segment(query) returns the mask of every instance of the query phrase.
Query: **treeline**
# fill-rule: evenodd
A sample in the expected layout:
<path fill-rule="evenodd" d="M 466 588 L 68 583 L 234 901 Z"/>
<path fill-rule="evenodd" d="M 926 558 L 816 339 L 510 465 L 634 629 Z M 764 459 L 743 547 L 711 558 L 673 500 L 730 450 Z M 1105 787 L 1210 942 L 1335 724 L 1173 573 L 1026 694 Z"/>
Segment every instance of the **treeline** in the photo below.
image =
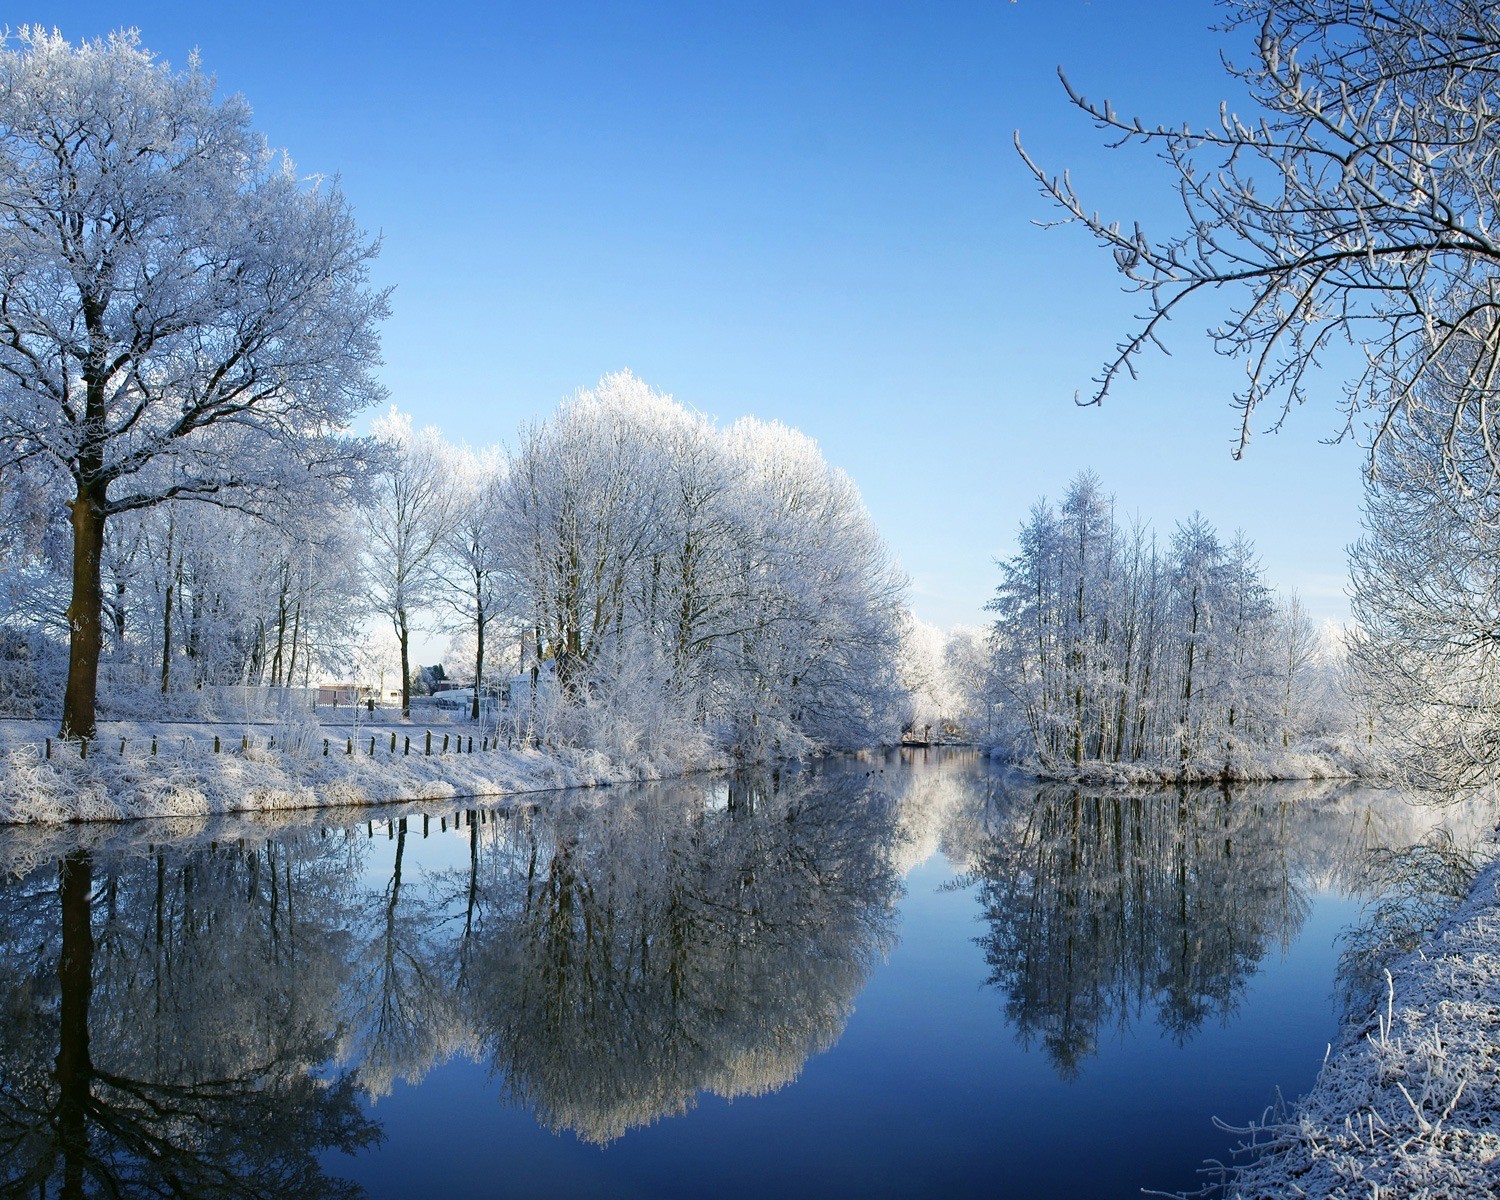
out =
<path fill-rule="evenodd" d="M 198 705 L 211 685 L 303 686 L 332 676 L 410 701 L 412 637 L 421 629 L 449 632 L 448 675 L 476 687 L 471 710 L 516 672 L 535 680 L 527 715 L 536 735 L 638 755 L 714 746 L 759 759 L 897 737 L 910 701 L 897 669 L 905 629 L 904 583 L 849 477 L 827 464 L 813 441 L 782 425 L 747 419 L 723 430 L 624 372 L 572 397 L 550 419 L 525 429 L 512 449 L 460 447 L 394 411 L 377 420 L 362 450 L 364 474 L 354 487 L 304 487 L 249 514 L 209 502 L 180 502 L 119 514 L 108 523 L 103 554 L 105 644 L 101 694 L 106 715 Z M 11 711 L 33 711 L 61 693 L 70 561 L 63 492 L 38 471 L 31 487 L 2 497 L 18 536 L 0 555 L 7 634 L 5 684 Z"/>
<path fill-rule="evenodd" d="M 994 614 L 991 689 L 1004 705 L 1007 731 L 1025 753 L 1045 764 L 1119 763 L 1231 773 L 1262 749 L 1284 749 L 1325 727 L 1327 716 L 1318 632 L 1294 595 L 1279 599 L 1267 583 L 1252 544 L 1242 533 L 1225 540 L 1199 514 L 1179 524 L 1165 541 L 1142 521 L 1122 523 L 1096 475 L 1084 472 L 1073 480 L 1059 505 L 1039 501 L 1019 531 L 1017 553 L 1001 565 L 1002 579 L 988 607 Z"/>

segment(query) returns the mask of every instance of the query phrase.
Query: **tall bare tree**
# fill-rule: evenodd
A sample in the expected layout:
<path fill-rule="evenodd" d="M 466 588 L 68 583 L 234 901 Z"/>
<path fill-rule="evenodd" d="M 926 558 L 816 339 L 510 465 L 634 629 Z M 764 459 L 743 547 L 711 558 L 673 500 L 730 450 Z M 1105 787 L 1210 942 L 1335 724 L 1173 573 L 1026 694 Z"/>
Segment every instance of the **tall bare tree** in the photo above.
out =
<path fill-rule="evenodd" d="M 388 460 L 375 485 L 371 504 L 363 510 L 372 550 L 366 567 L 375 606 L 390 619 L 399 643 L 401 663 L 401 715 L 410 716 L 410 640 L 415 612 L 430 605 L 442 580 L 438 570 L 440 552 L 455 527 L 457 511 L 451 480 L 452 454 L 435 428 L 413 429 L 410 416 L 394 410 L 372 424 L 372 431 L 388 452 Z"/>

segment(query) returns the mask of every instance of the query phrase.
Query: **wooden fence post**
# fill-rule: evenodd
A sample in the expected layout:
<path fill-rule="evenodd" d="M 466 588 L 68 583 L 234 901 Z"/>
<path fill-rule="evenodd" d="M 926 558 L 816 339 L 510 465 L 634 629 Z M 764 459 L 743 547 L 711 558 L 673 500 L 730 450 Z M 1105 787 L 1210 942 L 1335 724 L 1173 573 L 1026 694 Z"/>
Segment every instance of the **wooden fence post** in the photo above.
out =
<path fill-rule="evenodd" d="M 49 737 L 45 739 L 46 743 L 45 754 L 46 759 L 50 760 L 52 756 L 52 739 Z"/>
<path fill-rule="evenodd" d="M 446 733 L 443 736 L 442 752 L 447 754 L 449 747 L 450 735 Z"/>
<path fill-rule="evenodd" d="M 427 756 L 431 756 L 432 744 L 432 733 L 430 729 L 426 731 L 426 741 L 425 752 Z"/>
<path fill-rule="evenodd" d="M 403 750 L 403 756 L 409 755 L 410 749 L 410 736 L 408 735 L 404 737 Z M 394 734 L 393 736 L 393 742 L 394 740 Z"/>
<path fill-rule="evenodd" d="M 215 734 L 214 741 L 214 753 L 219 754 L 221 749 L 219 736 Z"/>
<path fill-rule="evenodd" d="M 81 760 L 87 760 L 87 755 L 88 741 L 86 737 L 80 740 L 80 754 Z"/>

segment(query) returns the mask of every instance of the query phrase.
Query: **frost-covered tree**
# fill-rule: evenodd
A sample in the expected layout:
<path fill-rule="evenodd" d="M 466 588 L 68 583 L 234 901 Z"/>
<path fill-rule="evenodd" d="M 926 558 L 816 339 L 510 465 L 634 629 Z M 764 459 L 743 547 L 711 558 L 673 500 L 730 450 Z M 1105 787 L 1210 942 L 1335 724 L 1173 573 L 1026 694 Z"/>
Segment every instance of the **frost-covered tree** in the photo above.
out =
<path fill-rule="evenodd" d="M 447 586 L 440 593 L 458 623 L 456 630 L 472 648 L 474 691 L 470 718 L 477 721 L 480 716 L 480 696 L 485 676 L 487 645 L 492 626 L 502 614 L 501 497 L 505 465 L 497 449 L 478 452 L 465 448 L 454 451 L 450 459 L 451 523 L 438 554 L 438 569 Z"/>
<path fill-rule="evenodd" d="M 895 737 L 903 694 L 896 675 L 903 584 L 850 479 L 827 464 L 814 442 L 783 426 L 745 420 L 725 432 L 623 372 L 570 399 L 551 420 L 525 430 L 509 464 L 501 507 L 505 575 L 528 631 L 532 671 L 552 670 L 575 715 L 587 719 L 579 734 L 635 751 L 706 733 L 750 758 L 798 754 L 814 746 L 861 745 Z"/>
<path fill-rule="evenodd" d="M 158 62 L 129 33 L 74 47 L 57 34 L 28 28 L 0 49 L 0 465 L 65 488 L 71 526 L 70 662 L 61 724 L 64 736 L 93 735 L 104 608 L 101 571 L 109 519 L 174 500 L 193 498 L 254 509 L 270 493 L 286 493 L 310 476 L 346 468 L 358 452 L 338 435 L 352 415 L 380 394 L 370 371 L 378 360 L 375 326 L 386 310 L 385 296 L 368 287 L 367 268 L 376 248 L 359 230 L 337 185 L 303 179 L 251 129 L 249 109 L 239 97 L 220 98 L 195 60 L 179 73 Z"/>
<path fill-rule="evenodd" d="M 905 697 L 897 672 L 905 584 L 849 476 L 827 465 L 814 441 L 782 425 L 745 419 L 728 431 L 729 445 L 741 475 L 741 542 L 738 562 L 747 585 L 732 669 L 736 695 L 733 717 L 736 743 L 768 756 L 795 750 L 798 737 L 813 745 L 858 746 L 895 738 Z"/>
<path fill-rule="evenodd" d="M 1281 706 L 1281 737 L 1283 747 L 1289 746 L 1293 727 L 1304 718 L 1302 698 L 1305 694 L 1305 682 L 1317 664 L 1320 641 L 1317 628 L 1307 613 L 1298 592 L 1292 590 L 1278 600 L 1276 605 L 1277 641 L 1274 648 L 1274 678 L 1276 682 L 1276 694 Z"/>
<path fill-rule="evenodd" d="M 385 464 L 374 480 L 370 502 L 361 510 L 370 546 L 366 572 L 374 605 L 391 623 L 399 642 L 401 665 L 401 715 L 409 717 L 411 689 L 410 638 L 415 613 L 432 604 L 441 586 L 440 552 L 454 532 L 458 515 L 452 479 L 453 454 L 434 427 L 414 431 L 410 416 L 394 409 L 372 423 L 372 432 L 386 453 Z"/>
<path fill-rule="evenodd" d="M 1285 630 L 1249 539 L 1237 533 L 1227 544 L 1199 514 L 1177 525 L 1165 549 L 1144 524 L 1120 526 L 1096 476 L 1087 472 L 1074 480 L 1058 507 L 1039 501 L 1019 532 L 1017 554 L 1000 564 L 1002 578 L 989 607 L 994 614 L 987 704 L 998 702 L 1021 753 L 1047 764 L 1141 763 L 1174 770 L 1233 774 L 1246 753 L 1288 734 L 1290 715 L 1309 712 L 1304 629 Z M 1276 665 L 1290 660 L 1283 676 Z"/>
<path fill-rule="evenodd" d="M 1164 322 L 1202 295 L 1238 296 L 1212 334 L 1217 348 L 1248 363 L 1248 382 L 1239 396 L 1242 451 L 1262 404 L 1275 406 L 1274 425 L 1309 396 L 1309 375 L 1335 345 L 1351 343 L 1361 350 L 1344 398 L 1349 420 L 1368 410 L 1383 429 L 1402 411 L 1439 399 L 1449 426 L 1441 441 L 1445 453 L 1496 404 L 1500 351 L 1500 245 L 1491 226 L 1500 195 L 1500 111 L 1494 101 L 1500 74 L 1500 10 L 1485 0 L 1229 0 L 1228 29 L 1247 35 L 1248 65 L 1229 68 L 1252 104 L 1244 118 L 1226 104 L 1209 127 L 1145 124 L 1067 90 L 1076 105 L 1120 146 L 1137 143 L 1153 150 L 1171 168 L 1185 219 L 1179 232 L 1152 238 L 1141 227 L 1093 214 L 1064 177 L 1055 179 L 1026 157 L 1045 193 L 1112 253 L 1131 290 L 1146 296 L 1147 313 L 1097 379 L 1095 402 L 1161 337 Z M 1484 452 L 1492 478 L 1500 464 L 1492 444 Z"/>
<path fill-rule="evenodd" d="M 1363 535 L 1351 551 L 1353 629 L 1349 654 L 1363 697 L 1372 709 L 1372 727 L 1412 783 L 1444 795 L 1492 782 L 1500 765 L 1500 642 L 1500 499 L 1493 491 L 1465 490 L 1454 477 L 1446 426 L 1426 414 L 1402 419 L 1382 446 L 1366 491 Z M 1481 434 L 1468 436 L 1470 454 L 1487 453 Z"/>

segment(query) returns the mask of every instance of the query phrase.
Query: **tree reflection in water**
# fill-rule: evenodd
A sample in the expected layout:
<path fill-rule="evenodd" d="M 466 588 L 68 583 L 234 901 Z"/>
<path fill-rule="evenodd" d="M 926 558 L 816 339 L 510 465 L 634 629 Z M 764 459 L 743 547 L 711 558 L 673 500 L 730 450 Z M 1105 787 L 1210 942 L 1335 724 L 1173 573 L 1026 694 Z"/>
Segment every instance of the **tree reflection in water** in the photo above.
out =
<path fill-rule="evenodd" d="M 309 1070 L 332 1054 L 326 1017 L 341 974 L 338 964 L 341 881 L 333 863 L 288 842 L 253 853 L 223 850 L 100 859 L 84 848 L 69 853 L 53 871 L 37 871 L 0 891 L 0 996 L 7 1018 L 0 1028 L 0 1196 L 334 1197 L 356 1193 L 320 1170 L 317 1154 L 327 1149 L 358 1150 L 378 1138 L 348 1073 L 319 1077 Z"/>
<path fill-rule="evenodd" d="M 494 812 L 414 807 L 333 830 L 282 817 L 270 836 L 253 819 L 155 837 L 172 848 L 132 844 L 142 829 L 0 832 L 0 1196 L 339 1197 L 357 1192 L 322 1167 L 379 1141 L 378 1098 L 456 1056 L 489 1066 L 497 1093 L 548 1127 L 600 1144 L 692 1106 L 700 1095 L 750 1096 L 781 1088 L 840 1036 L 871 970 L 892 949 L 902 876 L 940 849 L 977 890 L 989 976 L 1023 1041 L 1039 1043 L 1064 1075 L 1077 1072 L 1105 1029 L 1149 1016 L 1176 1040 L 1234 1010 L 1261 958 L 1297 935 L 1310 893 L 1390 833 L 1362 800 L 1330 822 L 1328 804 L 1287 789 L 1110 796 L 1009 782 L 977 759 L 950 755 L 908 768 L 890 763 L 617 791 Z"/>
<path fill-rule="evenodd" d="M 798 776 L 735 781 L 722 808 L 706 806 L 677 789 L 643 803 L 543 819 L 540 813 L 518 814 L 480 860 L 476 890 L 482 935 L 472 953 L 471 982 L 477 1023 L 488 1032 L 490 1061 L 513 1101 L 530 1106 L 543 1124 L 601 1142 L 689 1106 L 700 1091 L 728 1097 L 771 1091 L 795 1078 L 806 1060 L 835 1041 L 872 966 L 891 946 L 898 879 L 888 859 L 895 807 L 859 774 L 816 781 Z"/>
<path fill-rule="evenodd" d="M 780 1087 L 837 1038 L 870 969 L 891 947 L 899 879 L 888 858 L 897 806 L 862 773 L 739 779 L 727 791 L 677 785 L 582 806 L 467 814 L 465 866 L 437 871 L 414 869 L 407 855 L 419 814 L 392 821 L 387 873 L 363 831 L 303 829 L 166 850 L 72 848 L 50 866 L 19 872 L 0 891 L 0 1196 L 342 1196 L 358 1192 L 319 1166 L 326 1151 L 354 1152 L 380 1139 L 367 1102 L 459 1052 L 492 1064 L 503 1093 L 548 1126 L 601 1142 L 689 1106 L 702 1091 L 731 1097 Z"/>
<path fill-rule="evenodd" d="M 1181 1044 L 1209 1017 L 1228 1018 L 1250 978 L 1271 947 L 1284 947 L 1296 936 L 1309 908 L 1308 900 L 1289 863 L 1288 804 L 1245 793 L 1186 791 L 1110 796 L 1050 785 L 1039 789 L 978 849 L 973 872 L 988 929 L 980 940 L 991 971 L 990 982 L 1006 995 L 1006 1012 L 1025 1041 L 1039 1040 L 1060 1074 L 1070 1078 L 1096 1049 L 1101 1029 L 1126 1025 L 1151 1008 L 1160 1027 Z"/>

